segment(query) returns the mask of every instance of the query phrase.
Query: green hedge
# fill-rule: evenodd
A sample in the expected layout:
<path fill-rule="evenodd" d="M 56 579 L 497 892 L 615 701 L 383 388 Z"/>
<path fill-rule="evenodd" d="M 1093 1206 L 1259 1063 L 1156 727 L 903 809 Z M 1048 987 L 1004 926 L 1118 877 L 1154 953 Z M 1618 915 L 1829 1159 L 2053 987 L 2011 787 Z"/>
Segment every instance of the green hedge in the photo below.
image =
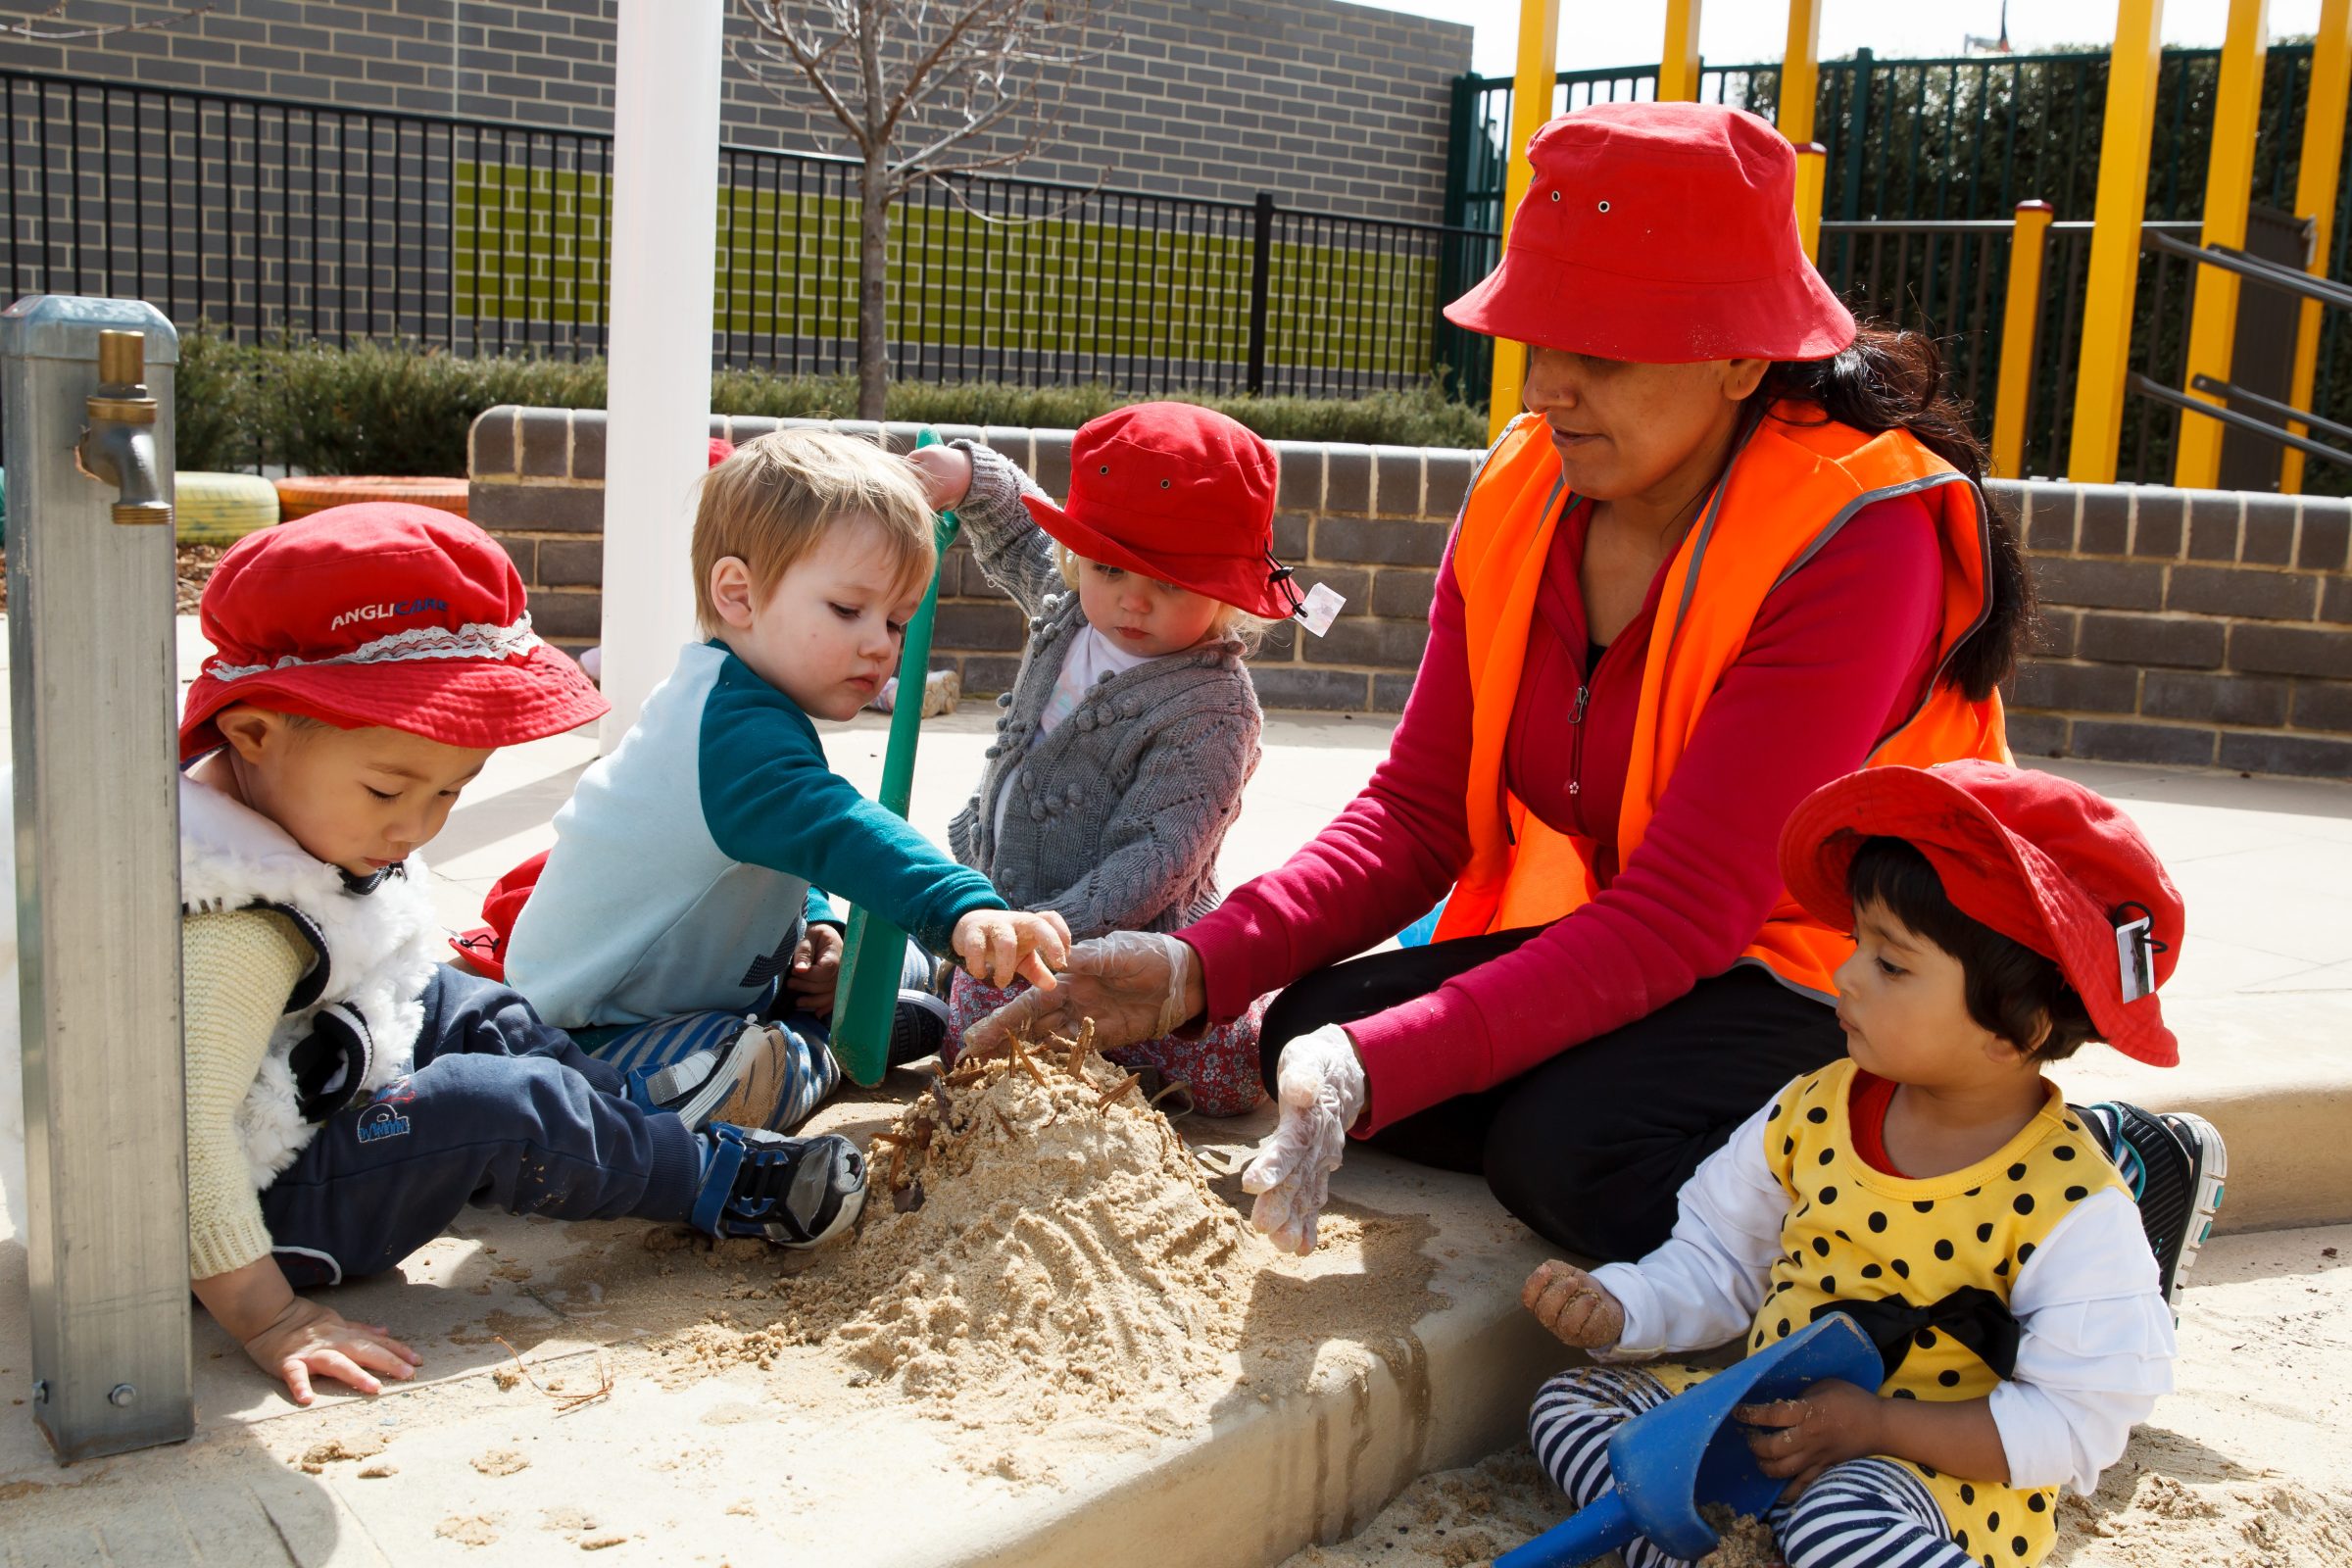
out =
<path fill-rule="evenodd" d="M 607 389 L 604 362 L 505 358 L 468 359 L 396 346 L 367 345 L 346 349 L 316 343 L 238 345 L 201 326 L 182 335 L 176 398 L 177 463 L 195 470 L 246 470 L 276 465 L 316 474 L 464 475 L 467 427 L 478 414 L 493 406 L 603 408 Z M 1434 384 L 1407 392 L 1381 392 L 1349 403 L 1288 397 L 1198 398 L 1269 438 L 1417 446 L 1479 447 L 1486 445 L 1485 416 L 1449 399 Z M 890 387 L 888 413 L 896 420 L 1069 429 L 1112 408 L 1140 400 L 1098 386 L 1029 388 L 994 383 L 932 385 L 906 382 Z M 854 379 L 726 370 L 712 377 L 713 412 L 782 417 L 850 417 L 857 407 Z"/>

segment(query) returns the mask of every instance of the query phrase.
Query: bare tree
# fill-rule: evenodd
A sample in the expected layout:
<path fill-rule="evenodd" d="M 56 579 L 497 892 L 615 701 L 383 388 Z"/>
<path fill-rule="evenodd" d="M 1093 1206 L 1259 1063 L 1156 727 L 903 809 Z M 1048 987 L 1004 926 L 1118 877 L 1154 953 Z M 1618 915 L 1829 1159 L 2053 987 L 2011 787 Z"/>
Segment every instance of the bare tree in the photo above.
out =
<path fill-rule="evenodd" d="M 860 418 L 882 418 L 888 371 L 885 303 L 887 223 L 891 205 L 921 179 L 1009 166 L 1036 155 L 1058 123 L 1070 78 L 1078 67 L 1098 55 L 1095 0 L 743 0 L 762 35 L 748 48 L 754 73 L 781 91 L 810 88 L 843 127 L 861 161 L 858 317 L 858 411 Z"/>
<path fill-rule="evenodd" d="M 0 32 L 35 42 L 79 41 L 124 33 L 167 28 L 217 10 L 217 2 L 179 7 L 163 16 L 141 22 L 124 24 L 74 24 L 64 17 L 72 0 L 58 0 L 45 11 L 31 16 L 0 22 Z"/>

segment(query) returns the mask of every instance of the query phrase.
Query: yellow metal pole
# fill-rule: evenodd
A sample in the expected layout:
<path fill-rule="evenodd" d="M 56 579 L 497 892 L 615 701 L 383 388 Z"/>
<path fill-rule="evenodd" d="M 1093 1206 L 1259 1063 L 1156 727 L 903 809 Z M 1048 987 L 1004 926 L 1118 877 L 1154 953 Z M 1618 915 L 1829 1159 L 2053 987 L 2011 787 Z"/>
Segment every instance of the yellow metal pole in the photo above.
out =
<path fill-rule="evenodd" d="M 1526 148 L 1538 129 L 1550 118 L 1557 74 L 1557 32 L 1559 0 L 1521 0 L 1501 235 L 1505 244 L 1518 208 L 1533 178 Z M 1520 411 L 1525 371 L 1524 347 L 1498 339 L 1494 345 L 1490 400 L 1490 441 L 1499 436 L 1504 424 Z"/>
<path fill-rule="evenodd" d="M 2113 482 L 2119 452 L 2160 56 L 2162 0 L 2120 0 L 2100 146 L 2099 169 L 2067 477 L 2077 482 Z"/>
<path fill-rule="evenodd" d="M 2308 270 L 2315 277 L 2325 277 L 2328 270 L 2348 103 L 2352 96 L 2352 0 L 2324 0 L 2316 32 L 2294 211 L 2299 217 L 2316 217 L 2316 241 Z M 2320 301 L 2302 302 L 2289 403 L 2307 409 L 2314 394 L 2322 313 Z M 2281 489 L 2289 494 L 2301 492 L 2306 455 L 2289 449 L 2282 457 Z M 2290 422 L 2290 429 L 2308 434 L 2306 426 Z"/>
<path fill-rule="evenodd" d="M 1655 96 L 1658 102 L 1689 102 L 1697 100 L 1699 83 L 1699 36 L 1701 0 L 1667 0 L 1664 43 Z"/>
<path fill-rule="evenodd" d="M 1778 128 L 1793 144 L 1800 148 L 1813 141 L 1818 84 L 1818 44 L 1822 0 L 1789 0 L 1788 31 L 1779 90 Z"/>
<path fill-rule="evenodd" d="M 2268 0 L 2231 0 L 2217 87 L 2201 236 L 2203 245 L 2244 246 L 2263 84 Z M 2194 390 L 2199 375 L 2230 380 L 2239 291 L 2239 275 L 2218 267 L 2197 268 L 2182 390 L 2195 400 L 2219 405 L 2223 401 Z M 2173 483 L 2183 488 L 2213 488 L 2219 483 L 2224 426 L 2219 420 L 2184 412 L 2180 422 Z"/>
<path fill-rule="evenodd" d="M 2007 479 L 2023 478 L 2026 424 L 2034 366 L 2047 233 L 2055 209 L 2043 200 L 2019 202 L 2013 220 L 2012 252 L 2008 276 L 1990 455 L 1991 476 Z"/>
<path fill-rule="evenodd" d="M 1809 141 L 1796 147 L 1794 203 L 1801 243 L 1808 261 L 1818 262 L 1827 150 L 1821 143 Z"/>

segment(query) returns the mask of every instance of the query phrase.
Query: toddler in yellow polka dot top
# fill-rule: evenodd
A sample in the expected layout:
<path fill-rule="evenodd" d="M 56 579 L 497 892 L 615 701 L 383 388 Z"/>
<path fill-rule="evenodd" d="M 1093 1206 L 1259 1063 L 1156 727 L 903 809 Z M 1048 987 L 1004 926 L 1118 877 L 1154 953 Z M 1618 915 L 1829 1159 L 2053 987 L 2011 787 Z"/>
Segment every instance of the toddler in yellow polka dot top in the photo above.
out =
<path fill-rule="evenodd" d="M 2087 1494 L 2170 1383 L 2175 1344 L 2167 1288 L 2132 1186 L 2107 1153 L 2119 1115 L 2179 1142 L 2188 1226 L 2209 1225 L 2225 1161 L 2218 1134 L 2193 1116 L 2157 1120 L 2130 1107 L 2071 1108 L 2041 1068 L 2094 1039 L 2157 1066 L 2178 1060 L 2154 992 L 2176 962 L 2183 924 L 2180 898 L 2136 826 L 2090 791 L 2054 776 L 1980 760 L 1929 768 L 1870 768 L 1824 786 L 1797 808 L 1784 833 L 1781 864 L 1792 898 L 1817 916 L 1855 931 L 1855 953 L 1836 973 L 1848 1057 L 1787 1085 L 1684 1185 L 1672 1239 L 1641 1260 L 1592 1270 L 1545 1262 L 1526 1284 L 1525 1302 L 1560 1340 L 1592 1350 L 1594 1362 L 1547 1382 L 1530 1416 L 1536 1456 L 1580 1508 L 1610 1486 L 1605 1446 L 1614 1427 L 1706 1375 L 1655 1357 L 1735 1341 L 1761 1348 L 1832 1310 L 1849 1313 L 1880 1348 L 1886 1378 L 1876 1391 L 1829 1381 L 1792 1399 L 1738 1409 L 1762 1469 L 1792 1484 L 1767 1518 L 1789 1568 L 2023 1568 L 2050 1552 L 2058 1487 Z M 1663 1568 L 1677 1561 L 1639 1540 L 1626 1552 L 1628 1568 Z"/>

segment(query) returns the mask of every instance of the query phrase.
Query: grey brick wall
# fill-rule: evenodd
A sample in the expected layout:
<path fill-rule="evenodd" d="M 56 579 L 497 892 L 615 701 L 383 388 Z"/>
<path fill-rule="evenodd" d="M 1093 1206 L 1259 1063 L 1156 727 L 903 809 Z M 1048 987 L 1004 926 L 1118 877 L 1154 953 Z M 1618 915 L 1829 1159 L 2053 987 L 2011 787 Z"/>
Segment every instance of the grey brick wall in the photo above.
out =
<path fill-rule="evenodd" d="M 2039 645 L 2008 692 L 2011 744 L 2021 754 L 2324 777 L 2352 777 L 2352 501 L 2033 481 L 1990 486 L 1995 502 L 2023 519 L 2028 555 L 2043 606 Z M 1398 712 L 1424 647 L 1436 567 L 1479 455 L 1462 451 L 1277 442 L 1282 469 L 1274 546 L 1306 582 L 1326 580 L 1349 601 L 1325 639 L 1279 627 L 1251 668 L 1269 708 Z M 470 515 L 505 543 L 530 587 L 534 617 L 551 640 L 577 650 L 599 638 L 604 414 L 498 408 L 472 428 Z M 957 667 L 970 695 L 1004 690 L 1016 669 L 1024 622 L 958 546 L 944 566 L 934 667 Z M 1066 488 L 1069 431 L 944 428 L 1004 449 L 1055 494 Z M 741 440 L 774 427 L 775 420 L 713 417 L 712 433 Z M 894 448 L 911 445 L 915 427 L 892 424 L 884 433 Z"/>
<path fill-rule="evenodd" d="M 1107 49 L 1073 79 L 1061 131 L 1045 155 L 1016 172 L 1035 177 L 1238 202 L 1269 190 L 1287 204 L 1360 216 L 1438 220 L 1442 204 L 1449 79 L 1469 68 L 1470 28 L 1329 0 L 1103 0 Z M 52 46 L 0 37 L 0 66 L 319 103 L 607 131 L 612 127 L 615 0 L 224 0 L 214 13 L 160 30 Z M 721 135 L 740 144 L 838 154 L 849 150 L 829 120 L 755 78 L 743 47 L 757 34 L 749 17 L 729 4 Z M 74 0 L 74 23 L 127 22 L 166 17 L 173 8 L 149 0 Z"/>
<path fill-rule="evenodd" d="M 2026 508 L 2028 553 L 2043 607 L 2039 648 L 2014 683 L 2010 728 L 2018 751 L 2113 760 L 2352 778 L 2352 504 L 2340 499 L 2033 482 L 2005 488 Z"/>

